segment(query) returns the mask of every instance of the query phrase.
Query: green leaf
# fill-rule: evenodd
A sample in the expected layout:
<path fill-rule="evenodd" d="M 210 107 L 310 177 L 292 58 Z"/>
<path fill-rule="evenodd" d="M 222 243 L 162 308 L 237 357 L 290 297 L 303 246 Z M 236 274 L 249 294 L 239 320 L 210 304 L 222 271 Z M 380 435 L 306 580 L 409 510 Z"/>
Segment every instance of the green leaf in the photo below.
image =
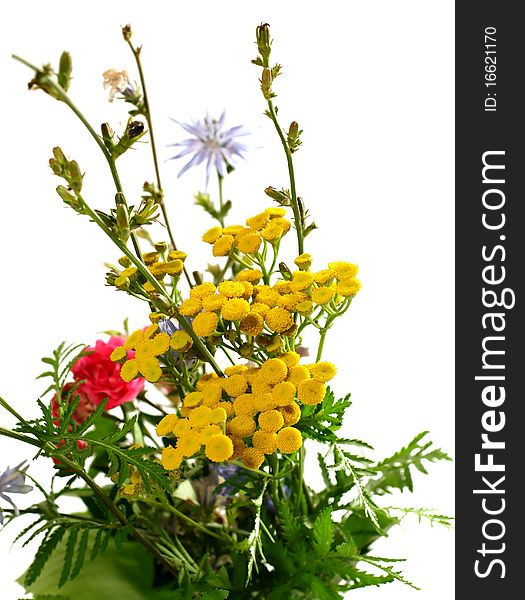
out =
<path fill-rule="evenodd" d="M 24 581 L 24 585 L 28 588 L 34 583 L 41 574 L 44 567 L 50 558 L 53 552 L 59 543 L 65 532 L 65 528 L 59 527 L 52 532 L 45 536 L 43 541 L 38 549 L 34 559 L 32 563 L 26 572 Z"/>
<path fill-rule="evenodd" d="M 423 440 L 429 433 L 425 431 L 416 436 L 408 445 L 391 456 L 376 464 L 374 468 L 381 476 L 368 482 L 367 489 L 370 493 L 380 495 L 388 493 L 393 489 L 414 491 L 411 470 L 412 466 L 422 473 L 428 474 L 423 462 L 436 462 L 442 460 L 452 460 L 449 456 L 439 448 L 432 448 L 433 442 Z"/>
<path fill-rule="evenodd" d="M 76 560 L 70 575 L 70 579 L 74 579 L 80 572 L 84 563 L 86 553 L 89 540 L 89 529 L 84 529 L 78 546 Z M 100 529 L 96 532 L 99 533 Z"/>
<path fill-rule="evenodd" d="M 74 527 L 70 528 L 65 549 L 65 553 L 63 561 L 63 565 L 59 580 L 58 587 L 61 588 L 69 578 L 71 566 L 72 565 L 75 549 L 76 542 L 78 535 L 78 529 Z"/>
<path fill-rule="evenodd" d="M 314 549 L 319 556 L 325 556 L 330 551 L 334 538 L 334 525 L 331 516 L 332 509 L 328 508 L 321 513 L 315 520 L 313 529 L 314 545 Z"/>
<path fill-rule="evenodd" d="M 78 576 L 73 580 L 68 580 L 59 591 L 57 586 L 66 551 L 65 545 L 63 541 L 49 557 L 48 563 L 37 581 L 26 587 L 27 593 L 53 595 L 60 594 L 73 600 L 113 600 L 120 598 L 127 600 L 143 600 L 150 597 L 153 584 L 153 558 L 142 546 L 135 542 L 124 542 L 121 552 L 113 546 L 92 562 L 85 562 Z M 92 550 L 95 534 L 90 532 L 87 548 L 88 553 Z"/>

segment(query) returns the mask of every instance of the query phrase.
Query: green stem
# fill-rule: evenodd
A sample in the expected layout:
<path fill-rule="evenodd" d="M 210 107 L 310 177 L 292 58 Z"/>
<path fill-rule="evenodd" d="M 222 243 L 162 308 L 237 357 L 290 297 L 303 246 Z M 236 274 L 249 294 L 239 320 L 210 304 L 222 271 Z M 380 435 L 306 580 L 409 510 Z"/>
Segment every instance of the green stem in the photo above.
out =
<path fill-rule="evenodd" d="M 162 508 L 172 513 L 188 523 L 193 527 L 212 537 L 213 537 L 222 541 L 225 539 L 224 538 L 212 531 L 202 524 L 196 521 L 173 506 L 169 504 L 150 501 L 149 503 Z"/>
<path fill-rule="evenodd" d="M 223 180 L 224 178 L 218 172 L 218 178 L 219 200 L 219 216 L 218 220 L 222 228 L 223 226 L 224 228 L 224 217 L 222 213 L 223 209 Z"/>
<path fill-rule="evenodd" d="M 303 222 L 296 191 L 295 178 L 292 155 L 281 127 L 278 121 L 274 105 L 272 101 L 268 99 L 268 104 L 270 117 L 274 124 L 284 149 L 287 161 L 290 182 L 291 204 L 294 215 L 295 226 L 297 235 L 298 247 L 299 256 L 304 253 L 304 241 Z"/>
<path fill-rule="evenodd" d="M 61 86 L 54 82 L 52 78 L 27 61 L 16 55 L 12 55 L 12 58 L 20 62 L 37 73 L 41 73 L 41 79 L 53 89 L 59 97 L 59 99 L 65 103 L 79 119 L 91 135 L 101 150 L 109 166 L 117 193 L 121 194 L 125 205 L 127 204 L 114 159 L 106 147 L 103 141 L 100 137 L 94 130 L 83 114 L 71 100 Z M 132 232 L 130 236 L 137 256 L 141 259 L 141 252 L 136 235 Z"/>
<path fill-rule="evenodd" d="M 144 108 L 143 115 L 145 116 L 148 126 L 150 137 L 154 167 L 158 189 L 160 193 L 159 204 L 163 217 L 171 244 L 174 250 L 178 250 L 171 227 L 164 202 L 164 194 L 161 182 L 160 172 L 154 134 L 153 130 L 153 126 L 145 79 L 140 58 L 140 47 L 136 49 L 128 38 L 127 42 L 134 56 L 139 74 L 143 95 L 143 102 Z M 193 286 L 185 266 L 183 268 L 184 274 L 189 285 Z"/>
<path fill-rule="evenodd" d="M 302 513 L 303 494 L 304 478 L 304 445 L 299 450 L 299 457 L 298 484 L 297 507 L 298 512 Z"/>

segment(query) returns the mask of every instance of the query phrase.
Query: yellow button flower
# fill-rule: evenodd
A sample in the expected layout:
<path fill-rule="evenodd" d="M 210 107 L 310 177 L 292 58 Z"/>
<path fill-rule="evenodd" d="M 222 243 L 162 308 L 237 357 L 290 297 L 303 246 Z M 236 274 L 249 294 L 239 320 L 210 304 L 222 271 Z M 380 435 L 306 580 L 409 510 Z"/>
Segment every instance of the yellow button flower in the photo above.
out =
<path fill-rule="evenodd" d="M 335 289 L 330 287 L 319 287 L 312 291 L 311 299 L 315 303 L 321 305 L 325 304 L 331 301 L 335 294 Z"/>
<path fill-rule="evenodd" d="M 210 437 L 205 446 L 205 454 L 212 462 L 221 462 L 229 459 L 232 455 L 234 451 L 234 447 L 230 438 L 222 434 L 218 434 Z"/>
<path fill-rule="evenodd" d="M 183 455 L 181 451 L 170 445 L 162 450 L 161 462 L 165 470 L 173 470 L 179 468 L 181 463 L 183 459 Z"/>
<path fill-rule="evenodd" d="M 264 362 L 261 367 L 259 377 L 264 381 L 270 384 L 276 384 L 284 380 L 289 372 L 286 365 L 280 358 L 273 358 Z"/>
<path fill-rule="evenodd" d="M 182 303 L 179 307 L 179 311 L 181 315 L 186 316 L 193 316 L 200 312 L 202 305 L 201 300 L 197 298 L 188 298 L 182 302 Z"/>
<path fill-rule="evenodd" d="M 294 402 L 285 406 L 278 407 L 279 412 L 282 414 L 284 421 L 285 426 L 295 425 L 300 420 L 301 416 L 301 409 L 297 403 Z"/>
<path fill-rule="evenodd" d="M 247 335 L 254 336 L 259 335 L 263 331 L 264 327 L 264 317 L 257 313 L 252 311 L 240 322 L 240 330 Z"/>
<path fill-rule="evenodd" d="M 224 296 L 228 298 L 232 298 L 244 296 L 243 295 L 245 291 L 244 285 L 241 282 L 235 281 L 222 281 L 218 287 L 218 292 Z"/>
<path fill-rule="evenodd" d="M 229 433 L 236 437 L 245 438 L 250 436 L 255 432 L 256 426 L 254 419 L 246 415 L 241 415 L 233 418 L 229 423 Z"/>
<path fill-rule="evenodd" d="M 325 361 L 321 361 L 312 365 L 309 370 L 310 370 L 313 379 L 324 383 L 332 379 L 336 375 L 337 371 L 336 367 L 331 363 Z"/>
<path fill-rule="evenodd" d="M 323 401 L 326 391 L 324 384 L 319 381 L 312 379 L 300 382 L 297 386 L 298 398 L 303 404 L 310 405 L 314 405 Z"/>
<path fill-rule="evenodd" d="M 227 378 L 222 381 L 223 388 L 229 396 L 234 397 L 234 398 L 246 392 L 248 386 L 248 382 L 245 377 L 240 374 L 235 374 Z"/>
<path fill-rule="evenodd" d="M 216 290 L 216 286 L 210 282 L 205 282 L 194 287 L 190 291 L 190 298 L 196 298 L 200 300 L 208 296 L 215 294 Z"/>
<path fill-rule="evenodd" d="M 240 271 L 237 275 L 237 281 L 248 281 L 255 285 L 262 279 L 263 275 L 262 271 L 255 269 L 245 269 L 247 270 Z"/>
<path fill-rule="evenodd" d="M 333 275 L 339 279 L 343 279 L 355 277 L 358 271 L 358 266 L 352 263 L 340 261 L 328 263 L 329 270 L 333 273 Z"/>
<path fill-rule="evenodd" d="M 190 349 L 193 345 L 193 341 L 189 334 L 182 330 L 180 330 L 173 333 L 170 344 L 171 348 L 177 352 L 184 352 Z"/>
<path fill-rule="evenodd" d="M 172 432 L 173 427 L 175 426 L 179 419 L 177 415 L 173 414 L 169 414 L 163 417 L 156 427 L 156 434 L 160 437 L 164 436 Z"/>
<path fill-rule="evenodd" d="M 231 235 L 223 235 L 215 241 L 212 252 L 214 256 L 227 256 L 231 250 L 233 246 L 234 242 L 234 237 Z"/>
<path fill-rule="evenodd" d="M 286 427 L 281 429 L 277 435 L 276 443 L 278 448 L 282 453 L 289 454 L 296 452 L 302 445 L 303 440 L 300 431 L 293 427 Z"/>
<path fill-rule="evenodd" d="M 266 313 L 265 318 L 266 323 L 271 330 L 280 333 L 285 331 L 290 328 L 293 324 L 293 320 L 292 313 L 282 308 L 277 307 L 271 309 Z"/>
<path fill-rule="evenodd" d="M 250 307 L 249 303 L 245 300 L 240 298 L 231 298 L 226 301 L 222 307 L 221 312 L 223 319 L 230 321 L 239 321 L 243 319 L 250 311 Z"/>
<path fill-rule="evenodd" d="M 258 251 L 262 241 L 261 237 L 255 233 L 245 235 L 238 240 L 237 246 L 240 252 L 247 254 L 254 254 Z"/>
<path fill-rule="evenodd" d="M 240 457 L 243 463 L 247 468 L 252 469 L 257 469 L 261 466 L 264 461 L 264 455 L 261 451 L 254 448 L 245 448 L 242 452 Z"/>
<path fill-rule="evenodd" d="M 192 326 L 194 331 L 197 336 L 202 337 L 207 337 L 213 334 L 216 330 L 218 324 L 219 318 L 215 312 L 204 312 L 197 315 L 194 320 Z"/>
<path fill-rule="evenodd" d="M 277 448 L 276 439 L 277 441 L 277 437 L 276 433 L 259 430 L 254 433 L 252 439 L 252 444 L 254 448 L 266 454 L 271 454 L 275 452 Z"/>
<path fill-rule="evenodd" d="M 260 429 L 264 431 L 271 432 L 276 432 L 283 427 L 284 423 L 284 419 L 282 414 L 276 409 L 273 409 L 268 411 L 263 412 L 259 415 L 258 422 Z"/>
<path fill-rule="evenodd" d="M 202 240 L 207 243 L 213 244 L 222 236 L 223 232 L 221 227 L 213 227 L 204 233 L 202 237 Z"/>

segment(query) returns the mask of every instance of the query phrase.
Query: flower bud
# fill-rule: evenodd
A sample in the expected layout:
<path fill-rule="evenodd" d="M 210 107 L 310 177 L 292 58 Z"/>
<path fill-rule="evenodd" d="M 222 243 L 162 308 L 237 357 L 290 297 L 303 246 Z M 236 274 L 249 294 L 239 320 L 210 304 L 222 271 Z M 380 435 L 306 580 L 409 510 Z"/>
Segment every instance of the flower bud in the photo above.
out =
<path fill-rule="evenodd" d="M 122 34 L 125 41 L 129 42 L 131 39 L 132 33 L 131 26 L 128 24 L 122 27 Z"/>
<path fill-rule="evenodd" d="M 292 274 L 289 268 L 284 262 L 280 262 L 279 265 L 279 270 L 284 279 L 287 280 L 291 279 Z"/>
<path fill-rule="evenodd" d="M 107 149 L 108 149 L 111 153 L 115 144 L 114 139 L 114 133 L 110 126 L 106 123 L 102 123 L 101 128 L 102 138 Z"/>
<path fill-rule="evenodd" d="M 129 239 L 130 233 L 129 218 L 128 211 L 127 207 L 123 204 L 117 204 L 116 217 L 116 230 L 117 235 L 121 241 L 125 243 Z"/>
<path fill-rule="evenodd" d="M 118 263 L 125 268 L 129 267 L 131 265 L 131 261 L 127 256 L 123 256 L 118 259 Z"/>
<path fill-rule="evenodd" d="M 79 166 L 77 162 L 73 160 L 69 162 L 67 168 L 69 176 L 67 180 L 70 185 L 75 192 L 80 193 L 82 186 L 83 175 L 80 170 Z"/>
<path fill-rule="evenodd" d="M 279 191 L 274 188 L 270 186 L 264 190 L 267 196 L 278 202 L 281 205 L 286 206 L 290 205 L 290 197 L 288 192 L 284 190 Z"/>
<path fill-rule="evenodd" d="M 168 250 L 168 244 L 165 242 L 159 242 L 154 244 L 155 249 L 160 253 L 163 254 Z"/>
<path fill-rule="evenodd" d="M 262 76 L 260 81 L 261 85 L 261 89 L 265 99 L 269 100 L 276 95 L 272 92 L 272 83 L 273 81 L 270 69 L 264 68 L 262 72 Z"/>
<path fill-rule="evenodd" d="M 262 67 L 269 67 L 269 58 L 271 50 L 271 40 L 269 32 L 269 23 L 263 23 L 256 28 L 256 37 L 258 49 L 260 55 L 262 60 Z"/>
<path fill-rule="evenodd" d="M 62 87 L 64 91 L 68 91 L 71 80 L 72 66 L 72 61 L 71 56 L 68 52 L 64 51 L 60 57 L 59 66 L 59 70 L 57 78 L 58 84 Z"/>

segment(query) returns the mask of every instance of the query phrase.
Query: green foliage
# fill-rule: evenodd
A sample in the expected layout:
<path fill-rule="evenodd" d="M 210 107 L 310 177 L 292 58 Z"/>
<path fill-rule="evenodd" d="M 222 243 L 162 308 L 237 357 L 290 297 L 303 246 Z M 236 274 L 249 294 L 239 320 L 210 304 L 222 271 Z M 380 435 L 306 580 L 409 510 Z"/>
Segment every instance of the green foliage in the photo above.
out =
<path fill-rule="evenodd" d="M 142 600 L 149 597 L 153 579 L 153 561 L 150 554 L 140 545 L 134 542 L 125 542 L 120 550 L 113 543 L 103 555 L 97 555 L 94 560 L 86 560 L 76 578 L 70 578 L 59 588 L 58 584 L 64 563 L 67 559 L 67 543 L 63 539 L 48 558 L 37 580 L 30 584 L 26 583 L 27 591 L 32 593 L 37 597 L 44 595 L 58 596 L 70 600 L 113 600 L 117 598 L 125 598 L 129 600 Z M 90 555 L 95 536 L 94 531 L 89 531 L 86 556 Z"/>
<path fill-rule="evenodd" d="M 228 214 L 232 206 L 232 202 L 228 199 L 220 208 L 216 208 L 208 193 L 200 192 L 194 196 L 196 205 L 199 206 L 214 219 L 221 223 L 222 223 Z"/>
<path fill-rule="evenodd" d="M 51 378 L 52 382 L 46 390 L 42 393 L 42 397 L 51 391 L 57 394 L 57 401 L 60 406 L 62 398 L 63 387 L 74 363 L 84 354 L 81 350 L 86 346 L 82 344 L 74 344 L 66 345 L 66 342 L 62 342 L 53 352 L 51 357 L 45 357 L 40 359 L 51 368 L 40 374 L 36 379 L 47 378 Z"/>
<path fill-rule="evenodd" d="M 330 388 L 327 388 L 325 397 L 320 404 L 312 406 L 303 406 L 301 420 L 297 425 L 305 438 L 310 438 L 322 443 L 335 442 L 341 442 L 335 432 L 339 430 L 342 426 L 345 412 L 351 405 L 350 394 L 341 399 L 336 400 L 334 394 Z"/>
<path fill-rule="evenodd" d="M 413 467 L 423 474 L 428 474 L 423 462 L 436 462 L 442 460 L 451 460 L 449 456 L 439 448 L 433 448 L 432 442 L 423 439 L 429 434 L 425 431 L 417 435 L 407 446 L 375 465 L 374 468 L 379 476 L 368 483 L 367 488 L 370 493 L 381 495 L 388 493 L 393 489 L 403 490 L 407 488 L 413 492 L 413 484 L 411 468 Z"/>

